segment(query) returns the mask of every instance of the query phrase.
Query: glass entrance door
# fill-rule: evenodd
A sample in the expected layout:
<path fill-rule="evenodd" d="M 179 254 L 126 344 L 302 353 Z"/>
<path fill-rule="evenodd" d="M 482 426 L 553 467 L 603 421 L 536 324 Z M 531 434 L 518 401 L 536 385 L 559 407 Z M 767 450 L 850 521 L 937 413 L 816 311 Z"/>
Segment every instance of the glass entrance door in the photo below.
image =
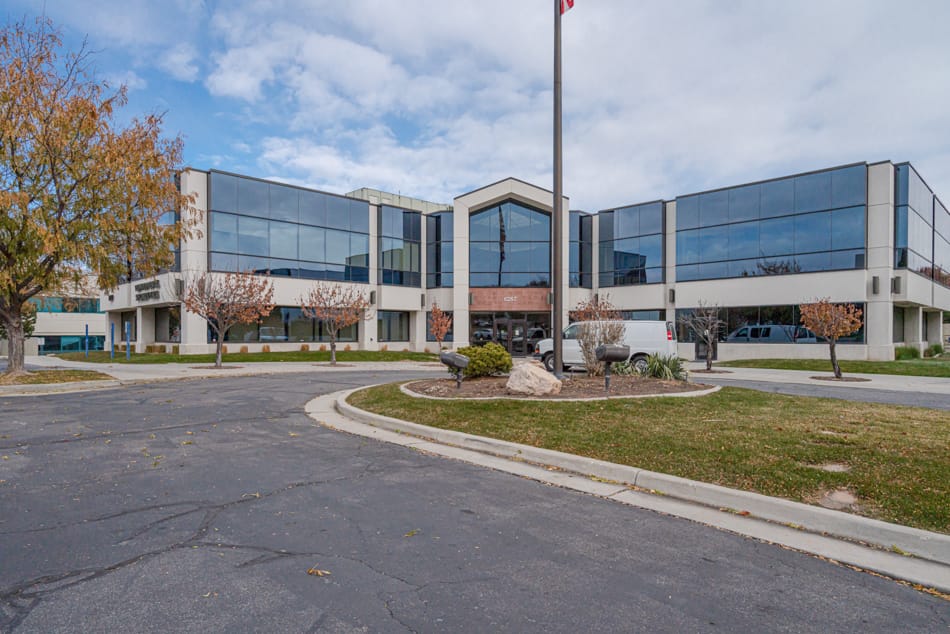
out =
<path fill-rule="evenodd" d="M 494 340 L 501 345 L 513 356 L 525 356 L 528 352 L 526 319 L 496 319 L 494 324 L 495 328 Z"/>

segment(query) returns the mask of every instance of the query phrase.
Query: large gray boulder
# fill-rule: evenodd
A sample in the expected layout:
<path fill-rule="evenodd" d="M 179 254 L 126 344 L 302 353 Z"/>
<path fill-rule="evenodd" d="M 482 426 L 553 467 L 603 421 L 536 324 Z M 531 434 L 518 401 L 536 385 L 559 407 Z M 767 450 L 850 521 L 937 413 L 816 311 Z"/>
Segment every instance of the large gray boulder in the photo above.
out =
<path fill-rule="evenodd" d="M 538 396 L 560 394 L 562 382 L 545 370 L 539 362 L 530 362 L 516 366 L 511 372 L 506 385 L 508 391 L 519 394 Z"/>

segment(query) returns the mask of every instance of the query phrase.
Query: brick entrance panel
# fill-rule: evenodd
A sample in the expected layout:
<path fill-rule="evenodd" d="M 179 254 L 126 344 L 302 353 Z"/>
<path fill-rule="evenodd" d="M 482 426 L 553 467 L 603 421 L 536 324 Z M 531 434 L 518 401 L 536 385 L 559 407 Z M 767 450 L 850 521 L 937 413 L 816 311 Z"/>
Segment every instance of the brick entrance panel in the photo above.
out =
<path fill-rule="evenodd" d="M 551 306 L 548 301 L 550 288 L 471 288 L 472 301 L 469 307 L 471 311 L 541 312 L 550 310 Z"/>

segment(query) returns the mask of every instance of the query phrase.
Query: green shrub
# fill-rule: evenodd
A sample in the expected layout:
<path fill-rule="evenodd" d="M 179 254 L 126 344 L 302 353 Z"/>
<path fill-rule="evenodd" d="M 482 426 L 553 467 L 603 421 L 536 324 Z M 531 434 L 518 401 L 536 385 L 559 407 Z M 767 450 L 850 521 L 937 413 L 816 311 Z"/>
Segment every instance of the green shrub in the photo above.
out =
<path fill-rule="evenodd" d="M 918 348 L 910 346 L 899 346 L 895 348 L 895 360 L 908 360 L 920 358 L 920 352 Z"/>
<path fill-rule="evenodd" d="M 687 380 L 688 376 L 688 371 L 682 359 L 676 356 L 672 356 L 650 355 L 647 359 L 647 365 L 645 370 L 640 375 L 647 377 L 668 380 Z"/>
<path fill-rule="evenodd" d="M 925 352 L 925 356 L 930 357 L 934 357 L 942 355 L 944 352 L 944 347 L 940 343 L 936 344 L 933 344 L 928 347 Z"/>
<path fill-rule="evenodd" d="M 613 363 L 611 369 L 613 374 L 623 376 L 629 376 L 639 374 L 633 364 L 628 361 Z"/>
<path fill-rule="evenodd" d="M 463 371 L 463 375 L 469 378 L 508 373 L 512 368 L 512 357 L 503 346 L 493 342 L 480 346 L 471 346 L 460 348 L 457 352 L 469 358 L 469 364 Z M 450 374 L 455 374 L 450 368 Z"/>

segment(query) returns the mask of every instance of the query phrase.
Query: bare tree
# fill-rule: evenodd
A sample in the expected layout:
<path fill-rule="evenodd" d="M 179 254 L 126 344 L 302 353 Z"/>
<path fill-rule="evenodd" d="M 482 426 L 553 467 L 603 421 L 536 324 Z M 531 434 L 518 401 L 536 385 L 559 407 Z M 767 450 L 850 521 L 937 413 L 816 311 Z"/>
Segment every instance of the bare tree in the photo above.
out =
<path fill-rule="evenodd" d="M 336 365 L 336 340 L 340 330 L 354 324 L 358 323 L 370 305 L 362 290 L 352 286 L 343 285 L 326 282 L 316 282 L 307 294 L 298 299 L 304 316 L 321 320 L 330 337 L 331 365 Z"/>
<path fill-rule="evenodd" d="M 719 318 L 719 305 L 709 305 L 701 299 L 698 306 L 679 318 L 678 322 L 695 333 L 696 337 L 705 345 L 706 371 L 712 370 L 713 350 L 718 338 L 721 327 L 725 325 L 725 321 Z"/>
<path fill-rule="evenodd" d="M 609 300 L 609 296 L 605 294 L 595 296 L 588 300 L 580 302 L 570 313 L 571 321 L 582 322 L 578 328 L 578 341 L 582 354 L 587 372 L 589 376 L 600 376 L 604 371 L 603 364 L 596 360 L 596 348 L 601 345 L 617 344 L 623 340 L 624 330 L 620 312 Z"/>
<path fill-rule="evenodd" d="M 204 273 L 184 284 L 183 300 L 186 310 L 205 318 L 216 335 L 216 356 L 215 367 L 221 368 L 223 343 L 227 333 L 233 325 L 254 323 L 270 313 L 273 309 L 273 283 L 266 278 L 247 272 L 238 273 Z"/>
<path fill-rule="evenodd" d="M 439 307 L 437 302 L 433 302 L 429 318 L 429 330 L 432 334 L 441 350 L 443 342 L 452 326 L 453 318 L 450 314 L 444 311 Z"/>
<path fill-rule="evenodd" d="M 835 377 L 841 379 L 842 375 L 836 355 L 836 342 L 840 337 L 847 336 L 859 330 L 862 325 L 862 310 L 851 304 L 832 304 L 827 297 L 812 303 L 800 305 L 801 321 L 806 327 L 817 335 L 826 338 L 829 344 L 830 357 Z"/>

